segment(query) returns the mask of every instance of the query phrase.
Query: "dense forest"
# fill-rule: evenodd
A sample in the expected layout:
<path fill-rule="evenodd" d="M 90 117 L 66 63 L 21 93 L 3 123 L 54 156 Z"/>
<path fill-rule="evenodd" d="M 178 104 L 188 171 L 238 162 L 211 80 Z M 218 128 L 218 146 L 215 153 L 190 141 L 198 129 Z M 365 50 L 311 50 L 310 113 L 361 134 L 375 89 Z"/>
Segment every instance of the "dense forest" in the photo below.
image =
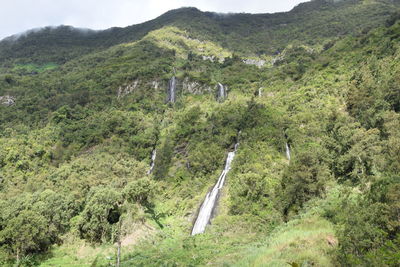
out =
<path fill-rule="evenodd" d="M 316 0 L 298 5 L 291 12 L 271 14 L 236 14 L 224 15 L 187 8 L 173 10 L 149 22 L 124 28 L 113 28 L 103 31 L 82 30 L 66 26 L 34 30 L 0 41 L 0 266 L 116 266 L 117 248 L 121 248 L 121 266 L 400 266 L 400 2 L 387 0 Z M 210 224 L 203 234 L 191 236 L 191 230 L 205 196 L 217 181 L 229 152 L 238 144 L 237 151 Z M 172 77 L 176 78 L 176 101 L 171 101 L 167 91 Z M 222 96 L 217 92 L 222 85 L 228 93 Z"/>

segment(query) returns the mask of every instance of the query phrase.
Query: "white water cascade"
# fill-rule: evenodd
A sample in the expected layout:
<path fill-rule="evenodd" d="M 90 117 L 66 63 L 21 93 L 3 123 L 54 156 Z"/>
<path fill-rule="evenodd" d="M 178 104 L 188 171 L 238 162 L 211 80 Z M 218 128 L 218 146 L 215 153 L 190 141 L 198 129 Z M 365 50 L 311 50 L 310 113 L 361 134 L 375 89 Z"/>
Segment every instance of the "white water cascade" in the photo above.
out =
<path fill-rule="evenodd" d="M 155 166 L 155 161 L 157 153 L 157 151 L 155 148 L 152 153 L 151 159 L 151 163 L 150 168 L 147 173 L 148 175 L 151 174 Z"/>
<path fill-rule="evenodd" d="M 176 99 L 176 77 L 174 76 L 170 79 L 168 89 L 168 97 L 167 101 L 171 103 L 175 103 Z"/>
<path fill-rule="evenodd" d="M 286 144 L 286 156 L 289 161 L 290 161 L 291 157 L 290 147 L 289 146 L 287 142 Z"/>
<path fill-rule="evenodd" d="M 218 93 L 217 97 L 220 102 L 224 101 L 227 96 L 227 87 L 220 83 L 218 83 Z"/>
<path fill-rule="evenodd" d="M 237 150 L 238 144 L 236 144 L 234 152 L 229 152 L 226 161 L 225 167 L 218 180 L 216 184 L 210 192 L 208 192 L 203 203 L 202 204 L 198 216 L 196 220 L 191 234 L 192 236 L 198 234 L 204 233 L 206 227 L 210 221 L 211 217 L 216 205 L 218 195 L 224 184 L 227 175 L 230 170 L 232 162 L 235 156 Z"/>

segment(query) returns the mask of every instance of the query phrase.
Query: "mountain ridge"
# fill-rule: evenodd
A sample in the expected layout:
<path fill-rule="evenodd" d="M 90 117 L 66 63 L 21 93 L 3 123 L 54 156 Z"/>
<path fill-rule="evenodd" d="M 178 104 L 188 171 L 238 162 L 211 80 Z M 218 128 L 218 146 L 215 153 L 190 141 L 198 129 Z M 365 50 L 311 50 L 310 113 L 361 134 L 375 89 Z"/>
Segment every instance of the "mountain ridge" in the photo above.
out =
<path fill-rule="evenodd" d="M 62 26 L 29 33 L 21 37 L 18 42 L 10 42 L 10 37 L 0 42 L 0 60 L 9 65 L 24 58 L 37 63 L 63 63 L 77 56 L 99 50 L 119 44 L 138 40 L 143 37 L 149 32 L 167 26 L 174 26 L 186 30 L 196 38 L 213 41 L 226 48 L 241 54 L 253 55 L 270 54 L 283 50 L 288 44 L 295 41 L 309 44 L 331 39 L 344 34 L 354 34 L 365 28 L 370 28 L 382 24 L 393 12 L 398 2 L 379 0 L 364 5 L 363 1 L 348 0 L 337 3 L 321 0 L 316 0 L 300 4 L 290 11 L 272 14 L 226 14 L 222 16 L 212 12 L 204 12 L 192 7 L 171 10 L 152 20 L 143 23 L 122 28 L 115 27 L 106 30 L 94 31 L 89 30 L 89 35 L 68 26 Z M 302 23 L 309 20 L 309 25 Z M 315 40 L 310 42 L 315 35 Z"/>
<path fill-rule="evenodd" d="M 147 27 L 111 30 L 100 38 L 87 39 L 73 40 L 74 30 L 66 27 L 52 36 L 58 42 L 46 47 L 52 30 L 36 33 L 0 66 L 0 265 L 5 267 L 110 266 L 119 260 L 122 266 L 289 266 L 377 266 L 394 267 L 400 265 L 400 197 L 400 16 L 392 1 L 317 1 L 299 7 L 293 16 L 283 14 L 260 16 L 241 14 L 223 17 L 194 10 L 173 11 Z M 194 236 L 190 235 L 202 204 L 222 173 L 227 175 L 215 199 L 205 232 Z M 272 49 L 266 51 L 265 39 Z"/>

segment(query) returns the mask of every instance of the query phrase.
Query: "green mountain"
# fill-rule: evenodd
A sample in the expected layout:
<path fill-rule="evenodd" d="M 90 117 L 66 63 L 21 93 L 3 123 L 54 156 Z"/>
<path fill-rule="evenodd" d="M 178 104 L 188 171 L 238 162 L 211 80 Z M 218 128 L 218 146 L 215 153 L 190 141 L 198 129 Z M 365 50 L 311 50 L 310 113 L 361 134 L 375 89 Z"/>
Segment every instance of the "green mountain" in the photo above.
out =
<path fill-rule="evenodd" d="M 183 8 L 171 11 L 153 20 L 141 24 L 123 28 L 113 28 L 103 31 L 94 31 L 63 26 L 53 28 L 49 27 L 39 30 L 29 31 L 22 35 L 9 37 L 0 42 L 0 62 L 11 64 L 15 62 L 22 63 L 64 63 L 69 60 L 91 52 L 98 51 L 115 45 L 139 40 L 152 31 L 168 26 L 174 26 L 189 32 L 191 37 L 203 40 L 211 40 L 226 48 L 241 54 L 251 55 L 273 54 L 283 50 L 290 43 L 297 42 L 312 45 L 322 45 L 324 41 L 336 38 L 348 34 L 352 34 L 381 25 L 393 12 L 393 7 L 399 5 L 399 1 L 381 0 L 371 0 L 367 1 L 357 0 L 335 1 L 318 0 L 300 4 L 291 11 L 286 13 L 266 14 L 220 14 L 209 12 L 202 12 L 195 8 Z"/>
<path fill-rule="evenodd" d="M 36 30 L 1 40 L 0 47 L 0 266 L 111 266 L 117 262 L 117 247 L 121 248 L 120 266 L 398 266 L 400 262 L 400 197 L 400 129 L 400 15 L 398 1 L 328 1 L 316 0 L 301 4 L 289 12 L 273 14 L 219 14 L 188 8 L 173 10 L 149 22 L 124 28 L 113 28 L 103 31 L 80 30 L 65 26 Z M 199 219 L 204 219 L 205 232 L 191 236 L 200 228 Z"/>

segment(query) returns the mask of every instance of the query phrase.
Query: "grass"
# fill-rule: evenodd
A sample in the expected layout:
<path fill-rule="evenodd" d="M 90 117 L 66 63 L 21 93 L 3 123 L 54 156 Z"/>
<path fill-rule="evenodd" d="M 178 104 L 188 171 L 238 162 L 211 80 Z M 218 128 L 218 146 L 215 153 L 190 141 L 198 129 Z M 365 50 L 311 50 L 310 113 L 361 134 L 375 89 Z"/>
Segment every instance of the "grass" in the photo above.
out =
<path fill-rule="evenodd" d="M 332 224 L 318 215 L 308 213 L 277 228 L 266 238 L 267 232 L 260 232 L 252 228 L 253 223 L 246 216 L 233 216 L 229 214 L 229 191 L 225 188 L 219 202 L 218 215 L 207 229 L 206 234 L 190 237 L 190 218 L 186 217 L 184 211 L 178 212 L 179 216 L 167 216 L 161 219 L 164 228 L 154 231 L 154 235 L 149 235 L 141 241 L 123 249 L 122 254 L 121 266 L 207 266 L 289 266 L 289 263 L 296 263 L 300 266 L 334 266 L 332 254 L 336 247 L 337 242 Z M 41 267 L 76 266 L 108 266 L 115 264 L 115 246 L 111 245 L 92 247 L 79 240 L 75 240 L 53 248 L 51 258 L 42 262 Z M 162 207 L 161 212 L 173 203 L 165 203 L 166 207 Z"/>
<path fill-rule="evenodd" d="M 316 215 L 311 215 L 300 219 L 296 219 L 277 229 L 274 232 L 266 241 L 266 245 L 259 248 L 252 248 L 249 252 L 250 255 L 243 260 L 237 263 L 236 266 L 269 266 L 274 267 L 289 266 L 290 263 L 296 263 L 300 266 L 323 266 L 325 267 L 334 266 L 334 262 L 331 254 L 335 249 L 337 242 L 332 224 L 326 220 Z"/>
<path fill-rule="evenodd" d="M 302 218 L 296 219 L 278 228 L 264 241 L 259 240 L 266 234 L 261 233 L 257 234 L 247 227 L 243 217 L 226 215 L 226 203 L 221 203 L 220 214 L 204 234 L 190 237 L 187 227 L 187 221 L 183 218 L 171 218 L 164 220 L 167 226 L 158 232 L 158 234 L 140 242 L 133 247 L 122 249 L 122 255 L 121 266 L 203 266 L 207 265 L 218 266 L 269 266 L 274 267 L 287 266 L 291 263 L 296 263 L 300 266 L 334 266 L 332 256 L 337 244 L 332 224 L 317 215 L 306 215 Z M 92 247 L 81 241 L 75 241 L 70 244 L 65 244 L 52 250 L 51 258 L 42 262 L 40 267 L 77 266 L 107 266 L 115 264 L 115 247 L 111 245 L 106 245 L 98 247 Z"/>
<path fill-rule="evenodd" d="M 48 259 L 41 262 L 39 266 L 42 267 L 80 267 L 97 266 L 97 264 L 102 264 L 115 263 L 115 256 L 116 250 L 114 246 L 110 245 L 95 246 L 91 246 L 87 244 L 82 240 L 78 240 L 71 243 L 60 246 L 54 246 Z"/>
<path fill-rule="evenodd" d="M 16 64 L 13 69 L 13 71 L 17 72 L 32 73 L 40 73 L 45 71 L 54 69 L 58 67 L 58 65 L 54 63 L 48 63 L 41 65 L 36 64 L 32 63 L 28 63 L 30 64 Z"/>
<path fill-rule="evenodd" d="M 220 205 L 218 209 L 218 215 L 207 229 L 205 234 L 190 236 L 191 220 L 192 217 L 182 212 L 176 211 L 173 216 L 168 216 L 162 219 L 163 229 L 159 229 L 157 234 L 138 244 L 130 250 L 126 250 L 122 258 L 121 266 L 200 266 L 211 265 L 218 266 L 229 265 L 243 257 L 247 247 L 255 242 L 260 241 L 260 236 L 250 226 L 249 222 L 240 216 L 232 216 L 228 214 L 227 191 L 224 192 L 220 199 Z M 166 203 L 167 207 L 172 203 Z M 180 217 L 175 215 L 181 213 Z M 203 198 L 205 194 L 201 194 Z"/>

